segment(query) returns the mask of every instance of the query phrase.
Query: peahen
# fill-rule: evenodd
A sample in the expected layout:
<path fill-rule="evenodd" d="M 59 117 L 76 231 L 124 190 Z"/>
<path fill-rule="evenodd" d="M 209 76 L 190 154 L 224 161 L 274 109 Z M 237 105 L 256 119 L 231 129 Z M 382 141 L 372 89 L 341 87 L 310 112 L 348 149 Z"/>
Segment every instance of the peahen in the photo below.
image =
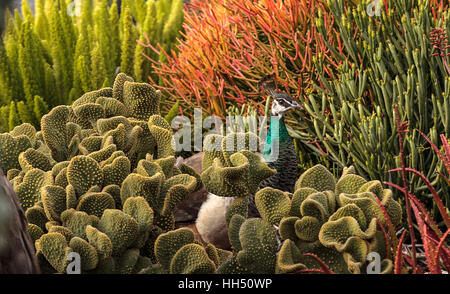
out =
<path fill-rule="evenodd" d="M 270 187 L 284 191 L 293 192 L 298 172 L 298 161 L 292 137 L 289 134 L 286 127 L 284 117 L 288 111 L 298 108 L 302 109 L 301 105 L 295 101 L 287 94 L 278 93 L 275 89 L 274 82 L 274 75 L 268 75 L 261 79 L 258 84 L 258 88 L 268 95 L 272 96 L 271 113 L 271 118 L 266 141 L 262 155 L 270 168 L 274 169 L 278 172 L 261 183 L 258 189 L 266 187 Z M 234 198 L 224 197 L 220 197 L 213 194 L 209 193 L 207 199 L 202 205 L 199 211 L 196 223 L 197 228 L 204 241 L 214 244 L 219 247 L 226 248 L 228 245 L 227 227 L 225 221 L 225 213 L 234 201 Z M 260 217 L 254 201 L 254 195 L 249 195 L 248 217 Z M 268 160 L 272 153 L 273 149 L 278 147 L 278 152 L 273 153 L 279 155 L 273 160 Z"/>

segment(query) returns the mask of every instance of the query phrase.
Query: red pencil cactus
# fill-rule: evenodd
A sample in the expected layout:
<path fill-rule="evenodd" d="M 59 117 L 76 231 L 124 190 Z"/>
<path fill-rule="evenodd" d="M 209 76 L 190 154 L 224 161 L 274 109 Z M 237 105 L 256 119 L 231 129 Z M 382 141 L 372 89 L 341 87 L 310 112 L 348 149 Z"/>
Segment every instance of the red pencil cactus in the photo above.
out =
<path fill-rule="evenodd" d="M 252 101 L 254 107 L 262 111 L 264 107 L 264 98 L 258 93 L 256 85 L 260 78 L 273 72 L 277 75 L 278 82 L 291 92 L 292 96 L 297 97 L 306 91 L 310 85 L 309 80 L 316 78 L 313 60 L 322 60 L 324 72 L 331 72 L 330 68 L 338 66 L 340 62 L 332 58 L 325 41 L 334 45 L 341 54 L 343 45 L 339 42 L 334 29 L 334 20 L 327 11 L 325 1 L 291 0 L 269 0 L 253 1 L 225 0 L 202 1 L 194 0 L 190 5 L 190 11 L 186 11 L 183 37 L 178 46 L 178 54 L 163 51 L 161 47 L 153 49 L 164 53 L 167 58 L 165 64 L 151 59 L 156 74 L 160 76 L 160 89 L 165 90 L 171 100 L 181 97 L 190 107 L 200 107 L 212 114 L 223 116 L 227 107 L 231 105 L 240 105 Z M 323 15 L 325 30 L 328 34 L 326 40 L 318 33 L 315 19 L 319 14 Z M 152 47 L 151 45 L 141 43 L 142 46 Z"/>

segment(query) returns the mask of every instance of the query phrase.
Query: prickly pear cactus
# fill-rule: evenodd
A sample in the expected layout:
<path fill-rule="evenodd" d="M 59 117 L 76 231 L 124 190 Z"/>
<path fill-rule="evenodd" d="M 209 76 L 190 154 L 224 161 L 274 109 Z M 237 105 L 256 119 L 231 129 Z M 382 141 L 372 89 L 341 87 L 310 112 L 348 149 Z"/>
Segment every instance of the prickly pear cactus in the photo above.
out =
<path fill-rule="evenodd" d="M 341 178 L 336 181 L 331 173 L 320 165 L 316 165 L 301 175 L 296 184 L 296 190 L 292 197 L 288 197 L 280 191 L 272 189 L 268 191 L 264 190 L 259 191 L 256 196 L 256 204 L 261 213 L 262 218 L 269 222 L 279 226 L 279 235 L 284 241 L 277 258 L 277 271 L 282 273 L 308 268 L 318 268 L 319 264 L 312 258 L 303 256 L 304 253 L 313 253 L 328 265 L 333 272 L 340 273 L 365 273 L 368 253 L 377 252 L 382 260 L 382 273 L 389 273 L 392 269 L 392 262 L 388 259 L 384 241 L 384 236 L 379 225 L 386 226 L 386 220 L 377 200 L 381 202 L 393 224 L 398 225 L 401 221 L 401 207 L 393 198 L 391 190 L 384 189 L 379 181 L 367 181 L 363 178 L 353 173 L 351 169 L 345 171 Z"/>
<path fill-rule="evenodd" d="M 174 210 L 177 204 L 202 187 L 200 175 L 184 164 L 177 166 L 171 143 L 173 136 L 170 126 L 159 114 L 160 92 L 148 84 L 136 83 L 124 74 L 118 74 L 113 88 L 106 88 L 84 94 L 70 106 L 57 106 L 41 119 L 41 132 L 28 124 L 19 125 L 10 133 L 0 134 L 0 167 L 7 171 L 8 180 L 12 183 L 23 207 L 28 221 L 28 229 L 34 241 L 38 258 L 43 272 L 54 273 L 65 273 L 73 253 L 79 253 L 82 273 L 119 273 L 158 272 L 158 267 L 153 250 L 155 241 L 159 235 L 174 230 Z M 196 260 L 206 253 L 205 249 L 198 249 L 197 245 L 183 250 L 176 259 L 186 263 L 174 262 L 174 272 L 196 272 Z M 205 269 L 216 268 L 213 264 L 205 264 Z M 192 260 L 186 261 L 184 256 L 192 256 Z"/>

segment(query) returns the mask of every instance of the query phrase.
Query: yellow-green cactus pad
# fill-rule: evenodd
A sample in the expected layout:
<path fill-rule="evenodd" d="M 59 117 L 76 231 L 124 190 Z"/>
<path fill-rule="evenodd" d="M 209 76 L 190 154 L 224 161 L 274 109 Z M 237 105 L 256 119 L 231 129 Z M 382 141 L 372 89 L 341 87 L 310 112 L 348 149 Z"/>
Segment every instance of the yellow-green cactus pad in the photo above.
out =
<path fill-rule="evenodd" d="M 48 185 L 41 188 L 41 198 L 44 206 L 44 210 L 48 219 L 55 221 L 61 221 L 60 217 L 61 213 L 67 209 L 66 194 L 66 190 L 59 186 L 52 185 Z"/>
<path fill-rule="evenodd" d="M 123 85 L 123 103 L 127 106 L 130 116 L 143 120 L 148 120 L 150 116 L 155 114 L 159 114 L 159 105 L 161 96 L 161 92 L 150 85 L 145 83 L 138 83 L 127 81 L 125 81 Z"/>
<path fill-rule="evenodd" d="M 296 220 L 294 224 L 295 233 L 297 237 L 301 240 L 309 242 L 313 242 L 317 240 L 318 240 L 318 235 L 321 227 L 321 223 L 317 218 L 309 216 L 305 216 L 300 219 Z"/>
<path fill-rule="evenodd" d="M 32 240 L 34 242 L 39 239 L 43 234 L 44 236 L 44 231 L 38 226 L 34 224 L 29 223 L 28 226 L 28 233 L 29 233 Z"/>
<path fill-rule="evenodd" d="M 220 260 L 219 254 L 217 248 L 212 244 L 206 244 L 208 245 L 204 248 L 208 256 L 214 263 L 217 268 L 220 264 L 221 263 Z"/>
<path fill-rule="evenodd" d="M 319 164 L 312 167 L 303 173 L 297 181 L 295 185 L 295 190 L 302 188 L 312 188 L 320 192 L 329 190 L 334 192 L 336 183 L 334 177 L 324 166 Z"/>
<path fill-rule="evenodd" d="M 39 169 L 30 169 L 24 176 L 22 182 L 15 187 L 14 188 L 22 207 L 25 211 L 29 208 L 33 206 L 36 202 L 40 200 L 40 190 L 43 186 L 52 184 L 53 181 L 50 172 L 45 172 Z"/>
<path fill-rule="evenodd" d="M 207 253 L 203 247 L 197 244 L 187 244 L 177 251 L 173 257 L 170 264 L 170 274 L 210 274 L 215 272 L 216 267 L 213 261 L 209 258 Z"/>
<path fill-rule="evenodd" d="M 115 209 L 115 201 L 111 195 L 105 192 L 89 192 L 80 197 L 78 204 L 76 209 L 79 211 L 83 211 L 90 215 L 96 216 L 100 218 L 106 209 Z"/>
<path fill-rule="evenodd" d="M 109 237 L 104 233 L 103 233 L 96 228 L 90 225 L 86 226 L 86 235 L 87 239 L 91 245 L 95 248 L 98 255 L 99 261 L 102 261 L 107 259 L 112 256 L 113 249 L 113 245 Z"/>
<path fill-rule="evenodd" d="M 240 241 L 242 248 L 237 255 L 237 262 L 243 267 L 254 273 L 273 273 L 275 270 L 277 246 L 276 233 L 274 228 L 270 224 L 263 220 L 258 218 L 254 218 L 250 219 L 247 219 L 242 225 L 240 229 Z"/>
<path fill-rule="evenodd" d="M 358 193 L 361 192 L 370 192 L 374 193 L 377 197 L 381 199 L 382 198 L 383 190 L 384 190 L 382 185 L 380 181 L 376 180 L 372 181 L 370 181 L 366 183 L 359 188 Z"/>
<path fill-rule="evenodd" d="M 139 258 L 139 249 L 135 248 L 127 250 L 125 252 L 115 259 L 116 263 L 116 272 L 119 274 L 131 274 Z"/>
<path fill-rule="evenodd" d="M 101 169 L 97 161 L 87 156 L 80 155 L 73 158 L 70 162 L 67 172 L 68 183 L 72 185 L 75 189 L 78 195 L 82 195 L 90 188 L 97 185 L 101 186 L 103 182 L 103 174 Z"/>
<path fill-rule="evenodd" d="M 97 151 L 95 151 L 91 153 L 88 155 L 87 156 L 95 160 L 100 163 L 101 162 L 106 160 L 109 159 L 112 154 L 117 151 L 117 148 L 115 144 L 111 144 Z"/>
<path fill-rule="evenodd" d="M 46 216 L 44 208 L 43 208 L 39 206 L 35 205 L 26 210 L 25 215 L 28 223 L 31 224 L 37 225 L 39 227 L 43 230 L 45 230 L 45 224 L 48 220 Z"/>
<path fill-rule="evenodd" d="M 299 250 L 301 254 L 309 253 L 313 253 L 323 261 L 334 273 L 338 273 L 347 274 L 349 273 L 348 269 L 348 265 L 344 259 L 343 254 L 339 252 L 334 248 L 328 248 L 322 245 L 319 240 L 315 242 L 296 242 L 296 245 Z M 301 262 L 306 265 L 307 269 L 320 269 L 319 263 L 312 257 L 308 256 L 304 256 Z"/>
<path fill-rule="evenodd" d="M 18 159 L 20 153 L 26 151 L 27 149 L 32 147 L 31 143 L 28 137 L 24 135 L 22 135 L 15 137 L 7 133 L 3 133 L 5 134 L 0 134 L 0 167 L 6 172 L 11 169 L 16 168 L 14 169 L 19 169 L 20 167 Z"/>
<path fill-rule="evenodd" d="M 355 236 L 360 238 L 367 239 L 373 238 L 376 232 L 376 228 L 377 224 L 375 218 L 372 218 L 365 231 L 362 230 L 358 221 L 352 216 L 344 216 L 336 220 L 329 221 L 323 225 L 319 234 L 319 237 L 321 241 L 325 246 L 341 246 L 351 237 Z M 339 247 L 338 250 L 342 249 Z"/>
<path fill-rule="evenodd" d="M 23 135 L 27 136 L 30 141 L 31 145 L 33 145 L 34 146 L 37 139 L 36 136 L 36 132 L 37 134 L 35 127 L 29 123 L 24 123 L 22 124 L 17 126 L 11 131 L 8 133 L 14 137 L 17 137 Z"/>
<path fill-rule="evenodd" d="M 402 209 L 399 203 L 395 200 L 394 200 L 392 191 L 388 189 L 384 189 L 381 198 L 381 204 L 385 207 L 386 211 L 394 226 L 396 226 L 400 224 L 402 220 Z M 382 223 L 386 222 L 385 221 L 384 218 L 383 216 Z"/>
<path fill-rule="evenodd" d="M 194 233 L 190 230 L 186 228 L 181 228 L 176 230 L 161 234 L 157 238 L 154 244 L 154 250 L 157 261 L 167 270 L 169 270 L 171 265 L 171 261 L 173 257 L 177 252 L 181 248 L 185 245 L 193 243 L 195 238 Z"/>
<path fill-rule="evenodd" d="M 345 252 L 350 254 L 354 260 L 361 262 L 365 262 L 365 258 L 368 252 L 368 243 L 364 240 L 373 238 L 375 236 L 377 223 L 375 219 L 372 219 L 366 231 L 362 231 L 357 220 L 352 217 L 346 216 L 334 221 L 329 221 L 323 225 L 319 233 L 319 239 L 322 244 L 327 247 L 333 247 L 340 252 Z"/>
<path fill-rule="evenodd" d="M 341 177 L 341 178 L 349 174 L 356 174 L 356 170 L 355 170 L 354 166 L 349 166 L 351 167 L 344 167 Z"/>
<path fill-rule="evenodd" d="M 87 103 L 82 105 L 73 107 L 73 111 L 76 116 L 83 120 L 88 121 L 94 126 L 95 125 L 97 120 L 101 118 L 104 118 L 106 114 L 105 110 L 102 105 L 95 103 Z"/>
<path fill-rule="evenodd" d="M 170 156 L 163 158 L 159 158 L 153 161 L 156 164 L 160 166 L 166 178 L 170 178 L 170 177 L 174 176 L 174 171 L 176 167 L 175 164 L 176 164 L 176 160 L 174 156 Z"/>
<path fill-rule="evenodd" d="M 251 152 L 247 150 L 257 150 L 259 139 L 254 133 L 249 132 L 245 133 L 241 132 L 234 133 L 234 132 L 228 134 L 222 138 L 222 150 L 226 165 L 230 165 L 232 164 L 231 160 L 231 156 L 235 153 L 244 151 Z M 254 146 L 250 146 L 250 142 L 255 143 Z"/>
<path fill-rule="evenodd" d="M 231 246 L 235 252 L 238 252 L 242 250 L 242 247 L 240 241 L 240 234 L 239 236 L 240 229 L 243 223 L 245 222 L 246 218 L 238 214 L 236 214 L 231 217 L 228 227 L 228 234 Z"/>
<path fill-rule="evenodd" d="M 21 173 L 21 170 L 15 169 L 11 169 L 7 171 L 7 178 L 9 182 L 10 180 L 10 182 Z"/>
<path fill-rule="evenodd" d="M 52 233 L 48 233 L 42 236 L 38 241 L 37 251 L 43 254 L 45 258 L 58 273 L 65 273 L 69 262 L 67 259 L 67 255 L 72 251 L 68 245 L 66 239 L 63 235 L 59 233 L 54 232 Z"/>
<path fill-rule="evenodd" d="M 56 232 L 61 234 L 65 237 L 67 242 L 69 242 L 74 236 L 74 234 L 67 228 L 66 227 L 55 224 L 56 225 L 48 226 L 48 232 L 51 233 Z"/>
<path fill-rule="evenodd" d="M 52 168 L 52 174 L 53 178 L 56 178 L 59 173 L 60 173 L 62 169 L 66 168 L 70 163 L 70 161 L 63 161 L 55 164 Z"/>
<path fill-rule="evenodd" d="M 341 207 L 352 203 L 358 206 L 364 214 L 367 222 L 369 222 L 376 216 L 384 226 L 385 224 L 385 220 L 382 212 L 375 199 L 377 197 L 373 193 L 369 192 L 363 192 L 356 194 L 348 194 L 342 193 L 338 198 Z"/>
<path fill-rule="evenodd" d="M 121 116 L 115 116 L 115 117 L 100 119 L 97 122 L 97 128 L 100 133 L 100 134 L 105 135 L 108 131 L 113 130 L 114 130 L 121 124 L 124 126 L 127 131 L 131 130 L 132 128 L 128 118 Z"/>
<path fill-rule="evenodd" d="M 47 114 L 42 117 L 41 122 L 42 135 L 47 146 L 50 148 L 52 156 L 57 162 L 67 160 L 69 154 L 68 143 L 70 139 L 67 128 L 66 124 L 67 124 L 70 111 L 68 106 L 61 105 L 54 108 Z"/>
<path fill-rule="evenodd" d="M 355 218 L 358 222 L 359 225 L 362 230 L 366 230 L 368 224 L 365 216 L 363 212 L 357 205 L 350 203 L 338 209 L 334 214 L 330 216 L 329 221 L 334 221 L 339 219 L 343 217 L 349 216 Z"/>
<path fill-rule="evenodd" d="M 243 155 L 248 159 L 249 165 L 249 179 L 248 184 L 250 193 L 255 193 L 260 185 L 261 181 L 272 176 L 276 174 L 276 170 L 268 167 L 268 166 L 262 158 L 262 157 L 250 151 L 245 150 L 240 152 Z M 229 158 L 233 162 L 235 158 L 234 155 Z M 233 164 L 237 164 L 237 162 Z"/>
<path fill-rule="evenodd" d="M 79 98 L 73 102 L 72 106 L 74 107 L 82 105 L 88 103 L 94 103 L 98 97 L 112 97 L 113 93 L 113 89 L 111 88 L 103 88 L 101 89 L 85 93 Z"/>
<path fill-rule="evenodd" d="M 172 177 L 166 180 L 161 187 L 161 191 L 160 195 L 164 197 L 161 212 L 162 215 L 167 215 L 171 213 L 177 205 L 193 192 L 194 192 L 197 185 L 196 179 L 192 176 L 185 174 L 181 174 Z"/>
<path fill-rule="evenodd" d="M 137 236 L 138 230 L 138 224 L 136 220 L 129 215 L 119 210 L 113 209 L 108 209 L 104 211 L 104 212 L 98 224 L 97 228 L 104 233 L 111 239 L 113 246 L 113 256 L 117 256 L 123 253 L 135 240 Z"/>
<path fill-rule="evenodd" d="M 239 153 L 233 154 L 234 162 L 240 165 L 228 167 L 223 166 L 218 158 L 214 159 L 213 165 L 203 172 L 201 176 L 202 180 L 208 191 L 216 195 L 224 197 L 241 197 L 248 196 L 250 191 L 248 186 L 249 174 L 249 170 L 250 168 L 248 160 L 245 156 Z"/>
<path fill-rule="evenodd" d="M 164 172 L 161 166 L 153 161 L 145 159 L 143 159 L 139 161 L 137 166 L 136 171 L 138 174 L 143 176 L 150 177 L 158 173 L 160 173 L 165 176 Z"/>
<path fill-rule="evenodd" d="M 18 156 L 19 163 L 23 171 L 27 171 L 33 168 L 38 168 L 44 171 L 48 171 L 52 169 L 52 165 L 50 159 L 44 154 L 34 149 L 30 148 L 24 152 L 20 153 L 19 158 Z"/>
<path fill-rule="evenodd" d="M 61 214 L 61 218 L 63 226 L 71 230 L 75 236 L 85 239 L 86 237 L 86 227 L 89 225 L 96 226 L 97 222 L 98 222 L 98 218 L 94 216 L 89 216 L 86 212 L 77 211 L 73 209 L 68 209 Z"/>
<path fill-rule="evenodd" d="M 131 162 L 126 156 L 121 156 L 114 159 L 112 163 L 104 165 L 102 169 L 104 177 L 103 184 L 105 186 L 114 184 L 120 186 L 121 186 L 123 182 L 130 172 L 131 168 Z"/>
<path fill-rule="evenodd" d="M 163 117 L 158 114 L 157 114 L 149 117 L 148 122 L 148 126 L 157 126 L 170 131 L 171 130 L 171 126 L 170 125 Z"/>
<path fill-rule="evenodd" d="M 318 191 L 312 188 L 298 188 L 294 193 L 292 197 L 291 206 L 291 208 L 288 215 L 290 216 L 294 216 L 301 217 L 300 208 L 301 204 L 309 195 L 317 192 Z"/>
<path fill-rule="evenodd" d="M 158 201 L 161 189 L 162 184 L 164 180 L 164 176 L 162 173 L 158 173 L 150 177 L 143 176 L 138 174 L 131 173 L 127 177 L 123 182 L 121 188 L 121 199 L 123 204 L 128 198 L 133 197 L 141 196 L 145 198 L 153 209 L 157 209 L 160 207 Z"/>
<path fill-rule="evenodd" d="M 74 208 L 76 208 L 78 201 L 76 194 L 75 189 L 72 185 L 67 185 L 65 189 L 66 193 L 66 205 L 67 209 Z"/>
<path fill-rule="evenodd" d="M 204 171 L 210 167 L 213 163 L 217 157 L 220 161 L 222 165 L 226 165 L 225 157 L 224 156 L 222 150 L 222 144 L 223 136 L 216 134 L 211 134 L 206 136 L 204 140 L 202 166 L 202 170 Z"/>
<path fill-rule="evenodd" d="M 279 231 L 280 237 L 284 240 L 290 239 L 290 240 L 294 241 L 298 240 L 297 234 L 296 233 L 295 226 L 296 222 L 300 220 L 300 218 L 295 216 L 289 216 L 281 219 L 279 227 Z"/>
<path fill-rule="evenodd" d="M 68 185 L 67 172 L 67 168 L 63 168 L 57 176 L 55 177 L 54 184 L 63 188 L 64 188 Z"/>
<path fill-rule="evenodd" d="M 180 172 L 184 174 L 187 174 L 191 176 L 195 177 L 197 184 L 194 190 L 196 191 L 200 190 L 203 186 L 203 182 L 202 184 L 200 173 L 199 175 L 192 167 L 185 164 L 182 164 L 180 168 Z"/>
<path fill-rule="evenodd" d="M 95 103 L 101 105 L 103 108 L 105 112 L 105 117 L 124 116 L 128 116 L 128 111 L 125 105 L 118 100 L 113 98 L 105 97 L 100 97 L 96 99 Z"/>
<path fill-rule="evenodd" d="M 128 137 L 127 135 L 130 130 L 131 129 L 127 129 L 123 123 L 120 123 L 116 128 L 108 131 L 103 135 L 101 145 L 105 146 L 107 142 L 107 140 L 111 140 L 113 141 L 109 143 L 113 143 L 119 150 L 126 150 Z"/>
<path fill-rule="evenodd" d="M 173 156 L 175 153 L 173 146 L 174 141 L 173 140 L 173 132 L 164 128 L 157 126 L 153 125 L 149 125 L 149 129 L 155 141 L 156 145 L 157 154 L 157 158 L 164 158 L 169 156 Z"/>
<path fill-rule="evenodd" d="M 340 195 L 342 193 L 352 194 L 357 193 L 360 188 L 365 184 L 368 182 L 365 179 L 360 176 L 353 174 L 349 174 L 345 176 L 340 178 L 336 185 L 335 193 L 336 195 Z"/>
<path fill-rule="evenodd" d="M 115 81 L 114 82 L 112 93 L 112 97 L 117 100 L 122 102 L 124 101 L 123 97 L 123 93 L 124 83 L 127 82 L 132 82 L 134 81 L 132 77 L 130 77 L 123 73 L 119 73 L 116 77 Z"/>
<path fill-rule="evenodd" d="M 151 228 L 153 223 L 154 215 L 153 211 L 146 200 L 142 197 L 131 197 L 133 198 L 128 198 L 125 202 L 123 206 L 123 212 L 133 217 L 137 221 L 138 225 L 138 235 L 143 235 L 149 232 Z"/>
<path fill-rule="evenodd" d="M 295 243 L 290 240 L 283 241 L 283 243 L 279 253 L 277 257 L 277 266 L 276 273 L 291 273 L 297 271 L 308 268 L 303 264 L 301 263 L 302 257 L 299 250 L 296 246 Z"/>
<path fill-rule="evenodd" d="M 227 226 L 229 226 L 232 217 L 237 214 L 245 218 L 247 218 L 248 214 L 248 210 L 249 198 L 247 197 L 238 197 L 240 198 L 236 198 L 232 204 L 227 210 L 225 214 L 226 222 Z"/>
<path fill-rule="evenodd" d="M 326 221 L 330 215 L 330 211 L 328 205 L 328 198 L 325 193 L 321 192 L 317 192 L 309 195 L 301 204 L 300 208 L 300 212 L 302 216 L 310 216 L 315 218 L 322 223 Z"/>
<path fill-rule="evenodd" d="M 82 270 L 87 271 L 95 269 L 97 266 L 99 261 L 97 252 L 95 248 L 86 241 L 85 240 L 78 237 L 73 237 L 70 241 L 69 245 L 73 252 L 78 252 L 76 253 L 80 254 L 81 268 Z"/>
<path fill-rule="evenodd" d="M 280 190 L 275 189 L 268 187 L 258 191 L 255 196 L 255 203 L 258 210 L 262 218 L 269 223 L 273 225 L 278 225 L 280 221 L 283 217 L 288 215 L 291 205 L 291 201 L 287 193 Z"/>

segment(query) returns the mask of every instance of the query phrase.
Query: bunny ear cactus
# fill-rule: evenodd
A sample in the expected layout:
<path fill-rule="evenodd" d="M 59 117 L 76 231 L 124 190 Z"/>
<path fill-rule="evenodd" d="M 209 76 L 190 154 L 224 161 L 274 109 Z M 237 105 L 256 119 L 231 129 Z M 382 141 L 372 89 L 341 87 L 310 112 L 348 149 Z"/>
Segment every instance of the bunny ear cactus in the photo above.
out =
<path fill-rule="evenodd" d="M 185 228 L 181 228 L 176 230 L 161 234 L 155 241 L 155 255 L 159 264 L 161 264 L 165 272 L 176 274 L 199 274 L 214 273 L 216 266 L 215 262 L 210 257 L 207 251 L 211 251 L 211 247 L 204 248 L 200 245 L 195 243 L 193 232 L 189 229 Z"/>
<path fill-rule="evenodd" d="M 269 168 L 261 159 L 258 155 L 246 150 L 237 151 L 238 146 L 237 144 L 239 137 L 244 144 L 240 149 L 245 148 L 253 140 L 257 140 L 252 133 L 231 134 L 226 137 L 218 135 L 211 135 L 206 138 L 205 150 L 204 154 L 202 180 L 207 190 L 216 195 L 224 197 L 245 197 L 251 194 L 255 193 L 261 181 L 275 174 L 274 170 Z M 228 138 L 236 139 L 232 147 L 227 146 L 227 142 Z"/>
<path fill-rule="evenodd" d="M 377 223 L 377 218 L 382 226 L 386 225 L 383 213 L 375 198 L 378 198 L 395 226 L 401 222 L 401 206 L 393 199 L 391 190 L 384 189 L 379 181 L 372 181 L 368 182 L 363 178 L 346 169 L 340 179 L 336 182 L 331 174 L 322 166 L 318 165 L 309 169 L 301 175 L 296 184 L 296 190 L 291 198 L 280 195 L 276 198 L 267 196 L 269 191 L 274 195 L 278 192 L 264 189 L 257 193 L 256 202 L 263 218 L 270 220 L 278 220 L 283 215 L 279 224 L 279 233 L 284 242 L 277 261 L 277 271 L 284 272 L 319 266 L 312 258 L 303 256 L 304 253 L 313 253 L 327 264 L 331 270 L 337 273 L 359 273 L 363 271 L 369 253 L 376 252 L 383 258 L 387 257 L 384 247 L 384 237 Z M 389 272 L 392 262 L 386 258 L 383 262 L 383 272 Z M 277 203 L 274 209 L 272 203 Z"/>
<path fill-rule="evenodd" d="M 18 158 L 21 153 L 32 147 L 31 143 L 29 139 L 26 135 L 13 136 L 12 134 L 4 133 L 0 135 L 0 168 L 6 172 L 12 169 L 20 169 L 20 164 Z"/>
<path fill-rule="evenodd" d="M 234 250 L 233 255 L 227 258 L 217 269 L 217 273 L 226 274 L 236 273 L 259 274 L 270 274 L 275 272 L 276 262 L 276 257 L 278 246 L 275 228 L 263 219 L 255 218 L 246 219 L 240 215 L 235 215 L 230 219 L 229 232 L 229 238 Z"/>
<path fill-rule="evenodd" d="M 39 234 L 43 232 L 36 242 L 38 251 L 52 267 L 56 272 L 64 272 L 67 265 L 64 260 L 70 252 L 77 252 L 80 256 L 82 261 L 81 268 L 83 272 L 110 273 L 128 273 L 137 272 L 150 265 L 148 258 L 139 255 L 139 250 L 144 244 L 153 225 L 153 212 L 143 197 L 135 197 L 127 200 L 124 205 L 123 211 L 115 209 L 105 209 L 100 218 L 83 212 L 70 209 L 63 211 L 59 218 L 63 226 L 59 226 L 57 221 L 53 221 L 53 224 L 46 223 L 47 234 L 38 225 L 32 224 L 32 228 Z M 27 212 L 27 219 L 41 225 L 45 221 L 39 206 L 35 207 Z M 45 241 L 50 238 L 56 240 L 54 245 L 51 246 Z M 48 250 L 54 250 L 52 255 Z M 62 243 L 61 235 L 65 239 Z"/>
<path fill-rule="evenodd" d="M 81 269 L 83 273 L 132 273 L 157 271 L 154 244 L 159 235 L 175 228 L 174 211 L 178 203 L 203 186 L 200 175 L 192 168 L 183 164 L 177 167 L 172 147 L 166 145 L 174 137 L 170 126 L 159 114 L 159 96 L 150 85 L 134 83 L 131 78 L 121 74 L 117 78 L 113 89 L 107 88 L 86 93 L 69 106 L 57 106 L 41 119 L 42 131 L 36 132 L 33 126 L 26 124 L 15 127 L 10 133 L 0 134 L 1 153 L 0 164 L 8 169 L 8 179 L 12 184 L 26 213 L 29 231 L 35 241 L 39 261 L 46 272 L 65 273 L 68 262 L 67 258 L 72 251 L 78 253 L 82 259 Z M 208 252 L 195 246 L 180 253 L 176 263 L 176 272 L 210 272 L 215 270 L 217 259 L 211 260 Z M 192 261 L 183 264 L 184 256 Z M 147 108 L 139 108 L 142 101 Z M 146 101 L 151 95 L 153 100 Z M 202 265 L 197 267 L 197 260 Z"/>
<path fill-rule="evenodd" d="M 159 226 L 166 231 L 172 230 L 174 225 L 173 211 L 178 204 L 188 196 L 203 186 L 199 182 L 200 175 L 193 176 L 188 174 L 175 174 L 174 170 L 178 169 L 174 164 L 176 159 L 172 156 L 163 159 L 153 160 L 149 155 L 147 158 L 140 160 L 136 169 L 136 173 L 132 173 L 127 176 L 123 182 L 121 190 L 121 196 L 122 202 L 129 198 L 143 195 L 146 200 L 155 213 L 155 224 Z M 165 175 L 174 175 L 169 177 Z M 190 173 L 193 174 L 193 169 Z"/>

